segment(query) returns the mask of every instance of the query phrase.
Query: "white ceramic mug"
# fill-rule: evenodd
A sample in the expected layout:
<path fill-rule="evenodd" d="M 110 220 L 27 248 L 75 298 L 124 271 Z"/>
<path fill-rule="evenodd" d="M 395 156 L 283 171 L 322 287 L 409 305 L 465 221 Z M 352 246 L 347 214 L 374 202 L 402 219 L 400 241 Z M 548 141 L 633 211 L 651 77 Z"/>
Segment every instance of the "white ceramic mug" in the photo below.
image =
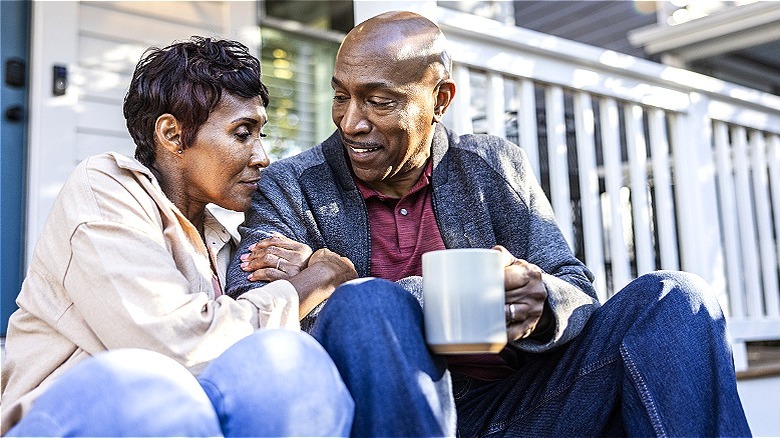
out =
<path fill-rule="evenodd" d="M 504 306 L 505 302 L 503 265 L 501 252 L 491 249 L 465 248 L 434 251 L 422 254 L 423 278 L 424 315 L 426 342 L 434 353 L 445 354 L 495 353 L 500 351 L 507 343 Z"/>

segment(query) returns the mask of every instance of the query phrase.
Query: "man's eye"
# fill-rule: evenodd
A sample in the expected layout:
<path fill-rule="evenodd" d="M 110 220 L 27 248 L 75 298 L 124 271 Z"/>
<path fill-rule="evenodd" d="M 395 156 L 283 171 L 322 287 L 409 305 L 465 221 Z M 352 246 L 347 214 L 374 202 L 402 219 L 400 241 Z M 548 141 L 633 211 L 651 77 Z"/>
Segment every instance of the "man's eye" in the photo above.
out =
<path fill-rule="evenodd" d="M 333 98 L 335 102 L 340 102 L 338 103 L 344 102 L 348 100 L 348 97 L 340 95 L 335 95 L 334 98 Z"/>
<path fill-rule="evenodd" d="M 247 140 L 251 137 L 251 133 L 249 132 L 240 132 L 235 134 L 241 141 L 245 141 Z"/>
<path fill-rule="evenodd" d="M 368 101 L 371 105 L 382 108 L 388 107 L 392 106 L 395 102 L 391 100 L 379 99 L 372 99 Z"/>

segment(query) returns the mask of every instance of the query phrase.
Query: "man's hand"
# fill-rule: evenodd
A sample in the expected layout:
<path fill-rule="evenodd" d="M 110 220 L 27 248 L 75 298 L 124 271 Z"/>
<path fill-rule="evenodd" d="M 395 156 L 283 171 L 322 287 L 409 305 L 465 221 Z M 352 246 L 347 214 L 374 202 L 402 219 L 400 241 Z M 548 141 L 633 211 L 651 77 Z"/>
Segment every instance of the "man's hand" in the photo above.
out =
<path fill-rule="evenodd" d="M 247 278 L 251 281 L 265 281 L 269 282 L 281 279 L 288 279 L 297 274 L 307 267 L 313 250 L 307 245 L 288 238 L 280 234 L 276 234 L 271 237 L 262 240 L 249 246 L 250 252 L 241 256 L 242 263 L 241 268 L 246 272 L 251 272 Z"/>
<path fill-rule="evenodd" d="M 347 281 L 357 278 L 357 273 L 351 260 L 327 249 L 323 248 L 313 253 L 309 260 L 308 266 L 298 274 L 289 279 L 298 292 L 300 301 L 299 306 L 300 318 L 304 317 L 315 307 L 330 296 L 339 285 Z"/>
<path fill-rule="evenodd" d="M 309 261 L 309 267 L 322 266 L 329 275 L 322 275 L 321 281 L 329 280 L 334 288 L 347 281 L 358 278 L 354 265 L 350 259 L 325 248 L 315 251 Z"/>
<path fill-rule="evenodd" d="M 507 324 L 507 334 L 509 342 L 530 336 L 540 325 L 548 293 L 542 280 L 542 271 L 539 267 L 524 260 L 517 259 L 502 246 L 498 245 L 493 248 L 502 252 L 504 261 L 505 289 L 505 308 Z"/>

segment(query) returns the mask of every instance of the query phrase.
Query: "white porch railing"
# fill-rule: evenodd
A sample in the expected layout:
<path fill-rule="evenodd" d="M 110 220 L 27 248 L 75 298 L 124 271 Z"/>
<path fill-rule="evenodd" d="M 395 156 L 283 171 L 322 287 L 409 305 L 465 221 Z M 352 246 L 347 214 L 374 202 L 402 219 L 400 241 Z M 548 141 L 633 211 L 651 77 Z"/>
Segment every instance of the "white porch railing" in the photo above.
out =
<path fill-rule="evenodd" d="M 712 78 L 488 20 L 439 8 L 437 20 L 450 41 L 458 90 L 448 121 L 459 133 L 485 132 L 509 138 L 524 148 L 537 175 L 550 198 L 559 223 L 571 247 L 596 275 L 596 289 L 604 301 L 638 275 L 657 269 L 681 269 L 702 275 L 713 287 L 728 317 L 738 371 L 747 368 L 745 342 L 780 338 L 780 97 L 732 85 Z"/>

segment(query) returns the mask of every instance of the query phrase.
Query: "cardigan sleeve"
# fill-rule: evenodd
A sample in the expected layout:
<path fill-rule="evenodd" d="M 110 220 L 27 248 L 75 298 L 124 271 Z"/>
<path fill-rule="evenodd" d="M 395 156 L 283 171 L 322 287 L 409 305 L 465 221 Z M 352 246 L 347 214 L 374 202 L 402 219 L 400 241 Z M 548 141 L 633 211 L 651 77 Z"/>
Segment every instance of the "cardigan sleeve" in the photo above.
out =
<path fill-rule="evenodd" d="M 599 305 L 592 283 L 592 274 L 583 263 L 574 256 L 556 221 L 550 202 L 532 171 L 522 148 L 501 138 L 487 135 L 468 135 L 460 136 L 450 133 L 449 147 L 441 162 L 439 173 L 434 168 L 434 177 L 447 182 L 436 189 L 438 205 L 437 214 L 445 243 L 449 247 L 491 247 L 497 244 L 503 245 L 515 256 L 538 266 L 546 273 L 542 278 L 548 293 L 547 304 L 555 322 L 554 332 L 550 340 L 543 343 L 532 337 L 512 342 L 513 346 L 521 350 L 538 352 L 550 350 L 568 342 L 579 334 L 587 321 Z M 446 208 L 454 199 L 463 199 L 461 209 Z"/>

